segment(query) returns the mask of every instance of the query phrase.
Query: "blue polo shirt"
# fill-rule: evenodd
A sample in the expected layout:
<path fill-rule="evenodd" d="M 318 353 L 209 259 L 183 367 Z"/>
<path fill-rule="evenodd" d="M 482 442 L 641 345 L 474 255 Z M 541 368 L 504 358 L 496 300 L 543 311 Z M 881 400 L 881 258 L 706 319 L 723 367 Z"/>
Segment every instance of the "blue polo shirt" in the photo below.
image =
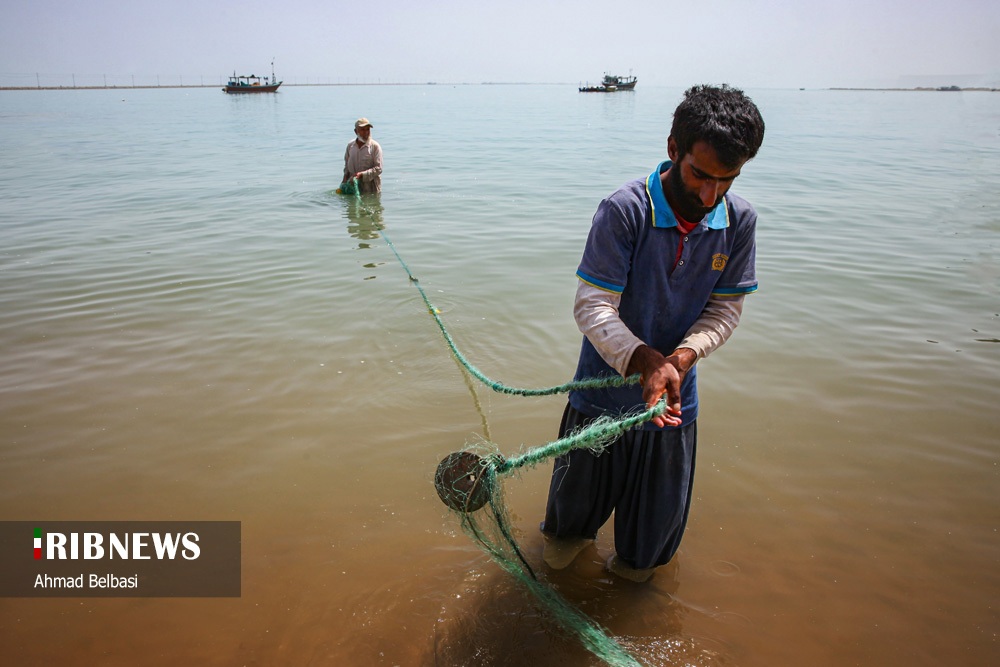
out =
<path fill-rule="evenodd" d="M 660 176 L 672 166 L 666 160 L 646 179 L 629 182 L 599 204 L 577 274 L 586 283 L 621 296 L 619 314 L 624 323 L 643 342 L 666 355 L 674 350 L 700 315 L 711 296 L 747 294 L 756 290 L 755 249 L 756 212 L 748 202 L 730 193 L 688 234 L 683 234 L 663 192 Z M 645 409 L 640 385 L 571 392 L 569 399 L 574 408 L 589 416 L 616 416 Z M 585 336 L 575 378 L 617 375 Z M 697 418 L 697 365 L 687 375 L 682 386 L 682 410 L 683 426 Z M 641 427 L 647 430 L 661 430 L 648 422 Z M 683 246 L 676 264 L 679 243 Z"/>

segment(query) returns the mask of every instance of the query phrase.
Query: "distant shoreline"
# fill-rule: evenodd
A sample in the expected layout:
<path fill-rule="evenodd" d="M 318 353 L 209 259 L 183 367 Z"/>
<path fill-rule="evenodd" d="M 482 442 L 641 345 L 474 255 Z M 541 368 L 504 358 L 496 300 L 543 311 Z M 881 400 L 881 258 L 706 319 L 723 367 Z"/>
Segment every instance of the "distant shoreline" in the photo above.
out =
<path fill-rule="evenodd" d="M 41 90 L 118 90 L 161 89 L 176 89 L 225 88 L 220 84 L 158 84 L 156 85 L 124 85 L 66 86 L 0 86 L 0 91 Z M 352 86 L 429 86 L 437 85 L 448 86 L 505 85 L 572 85 L 568 83 L 490 82 L 427 82 L 331 83 L 291 83 L 283 82 L 282 87 L 329 87 Z M 948 87 L 916 87 L 900 88 L 888 87 L 880 88 L 858 87 L 799 88 L 799 90 L 849 91 L 872 92 L 1000 92 L 1000 88 L 946 86 Z"/>
<path fill-rule="evenodd" d="M 967 87 L 950 86 L 946 87 L 922 87 L 900 88 L 865 88 L 837 87 L 829 88 L 826 90 L 837 91 L 868 91 L 879 92 L 883 91 L 900 92 L 998 92 L 1000 89 L 987 87 Z"/>
<path fill-rule="evenodd" d="M 432 82 L 395 82 L 335 83 L 296 83 L 282 82 L 282 87 L 329 87 L 352 86 L 463 86 L 492 85 L 572 85 L 564 83 L 497 82 Z M 158 84 L 156 85 L 119 85 L 65 86 L 0 86 L 0 91 L 10 90 L 101 90 L 166 89 L 176 89 L 225 88 L 224 84 Z"/>

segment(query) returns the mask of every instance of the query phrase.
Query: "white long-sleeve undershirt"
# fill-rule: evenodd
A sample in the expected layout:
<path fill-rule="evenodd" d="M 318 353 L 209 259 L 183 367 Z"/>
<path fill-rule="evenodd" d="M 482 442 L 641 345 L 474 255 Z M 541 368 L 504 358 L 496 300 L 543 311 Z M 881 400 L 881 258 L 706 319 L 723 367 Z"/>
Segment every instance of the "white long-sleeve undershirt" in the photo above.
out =
<path fill-rule="evenodd" d="M 574 316 L 580 330 L 590 341 L 603 359 L 624 377 L 633 353 L 637 347 L 646 343 L 633 334 L 619 317 L 620 295 L 609 292 L 580 281 L 578 286 L 574 308 Z M 710 299 L 696 321 L 686 333 L 678 348 L 688 348 L 695 351 L 698 359 L 702 359 L 726 342 L 739 323 L 742 311 L 744 295 L 729 297 L 714 297 Z M 659 350 L 664 354 L 670 354 L 673 350 Z"/>

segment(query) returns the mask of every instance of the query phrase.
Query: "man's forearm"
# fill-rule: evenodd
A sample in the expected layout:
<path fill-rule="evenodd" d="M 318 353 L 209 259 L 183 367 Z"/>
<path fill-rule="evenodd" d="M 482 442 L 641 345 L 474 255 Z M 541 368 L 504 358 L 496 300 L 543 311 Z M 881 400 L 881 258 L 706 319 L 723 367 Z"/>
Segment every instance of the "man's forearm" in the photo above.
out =
<path fill-rule="evenodd" d="M 698 359 L 704 358 L 727 341 L 739 323 L 742 311 L 744 296 L 716 298 L 710 299 L 699 317 L 685 335 L 678 348 L 689 348 L 695 351 Z"/>
<path fill-rule="evenodd" d="M 626 377 L 634 373 L 631 362 L 636 351 L 644 342 L 633 334 L 619 317 L 620 295 L 599 289 L 581 281 L 578 286 L 573 314 L 580 330 L 587 337 L 604 360 L 621 375 Z M 725 343 L 739 324 L 744 296 L 710 299 L 699 317 L 678 346 L 678 350 L 687 349 L 693 352 L 694 358 L 690 365 L 703 358 Z"/>
<path fill-rule="evenodd" d="M 627 376 L 629 364 L 634 350 L 645 343 L 632 333 L 620 318 L 618 311 L 620 296 L 594 287 L 581 281 L 578 286 L 574 309 L 574 316 L 580 330 L 588 339 L 606 363 L 623 376 Z"/>

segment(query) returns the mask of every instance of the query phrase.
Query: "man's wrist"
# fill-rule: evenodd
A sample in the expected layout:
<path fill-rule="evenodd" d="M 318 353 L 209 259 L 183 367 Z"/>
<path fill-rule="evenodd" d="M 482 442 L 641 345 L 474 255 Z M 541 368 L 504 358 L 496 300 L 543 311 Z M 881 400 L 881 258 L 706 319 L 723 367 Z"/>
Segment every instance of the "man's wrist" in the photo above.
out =
<path fill-rule="evenodd" d="M 695 365 L 698 360 L 698 355 L 697 351 L 691 348 L 683 347 L 675 350 L 670 356 L 676 359 L 676 367 L 682 372 L 686 373 Z"/>

